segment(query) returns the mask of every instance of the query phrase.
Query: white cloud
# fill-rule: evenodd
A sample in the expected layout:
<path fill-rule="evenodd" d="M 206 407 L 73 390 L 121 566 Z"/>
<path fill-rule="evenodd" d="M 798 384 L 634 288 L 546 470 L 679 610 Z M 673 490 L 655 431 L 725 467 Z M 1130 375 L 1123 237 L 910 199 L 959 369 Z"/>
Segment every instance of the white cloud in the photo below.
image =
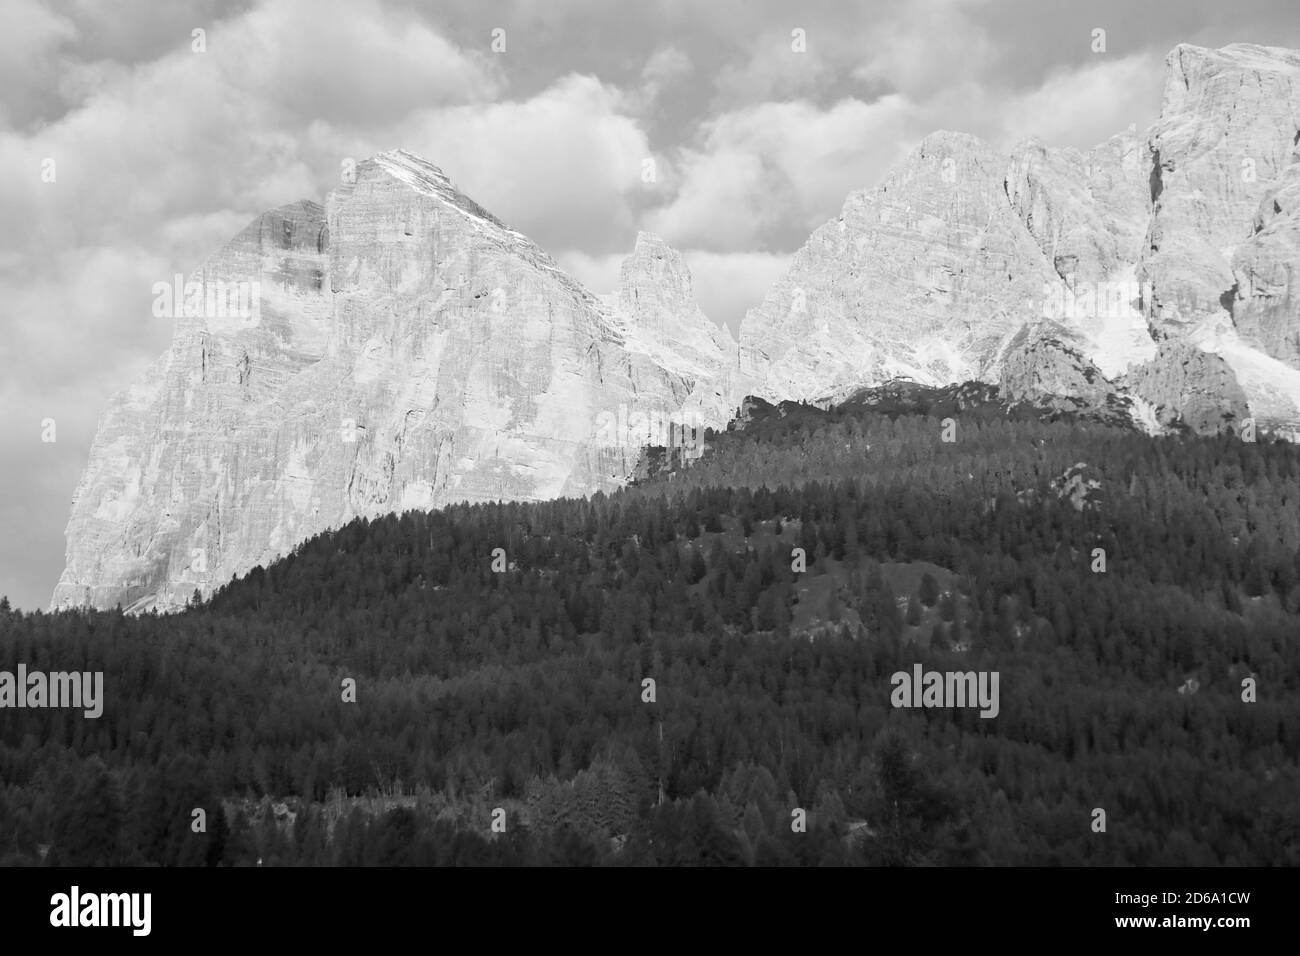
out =
<path fill-rule="evenodd" d="M 745 59 L 724 65 L 719 71 L 715 83 L 718 105 L 734 108 L 739 105 L 771 100 L 775 101 L 807 96 L 830 78 L 836 67 L 834 53 L 846 37 L 830 29 L 823 31 L 807 25 L 762 31 L 750 42 Z M 802 50 L 795 50 L 794 29 L 803 29 Z"/>
<path fill-rule="evenodd" d="M 635 209 L 653 200 L 660 190 L 660 180 L 649 184 L 642 181 L 643 161 L 654 157 L 646 133 L 625 111 L 626 104 L 618 90 L 589 76 L 574 75 L 565 77 L 531 99 L 423 112 L 403 123 L 406 146 L 443 168 L 462 191 L 552 252 L 573 248 L 598 251 L 613 250 L 632 227 Z M 657 175 L 661 178 L 665 167 L 657 160 Z"/>
<path fill-rule="evenodd" d="M 911 0 L 905 4 L 892 4 L 872 23 L 860 64 L 854 71 L 855 78 L 869 83 L 880 84 L 914 100 L 924 100 L 950 85 L 956 77 L 976 78 L 993 63 L 994 44 L 973 22 L 968 12 L 981 5 L 979 0 Z"/>
<path fill-rule="evenodd" d="M 717 323 L 726 325 L 734 336 L 738 336 L 740 322 L 747 310 L 759 304 L 768 288 L 788 269 L 792 255 L 783 253 L 742 252 L 720 253 L 703 250 L 686 250 L 683 256 L 692 274 L 696 298 L 705 314 Z"/>
<path fill-rule="evenodd" d="M 49 90 L 57 83 L 61 70 L 60 47 L 76 38 L 76 28 L 70 20 L 48 9 L 37 0 L 5 0 L 0 6 L 0 124 L 25 122 L 38 113 L 49 97 Z"/>
<path fill-rule="evenodd" d="M 633 248 L 630 241 L 626 252 L 592 255 L 575 250 L 567 250 L 555 256 L 560 266 L 592 292 L 602 295 L 616 291 L 620 278 L 620 272 L 623 261 Z"/>
<path fill-rule="evenodd" d="M 734 251 L 791 247 L 838 210 L 849 191 L 874 184 L 901 155 L 908 104 L 898 96 L 888 96 L 870 104 L 848 98 L 825 110 L 807 102 L 767 103 L 729 112 L 706 124 L 700 145 L 684 151 L 677 161 L 682 176 L 673 202 L 653 215 L 652 228 L 676 244 L 718 251 Z"/>
<path fill-rule="evenodd" d="M 636 113 L 642 113 L 654 109 L 659 98 L 665 90 L 682 82 L 693 71 L 693 64 L 689 56 L 683 51 L 675 47 L 663 47 L 656 51 L 647 61 L 641 72 L 638 89 L 630 94 Z"/>
<path fill-rule="evenodd" d="M 316 116 L 332 122 L 376 126 L 399 118 L 416 109 L 455 103 L 485 101 L 497 96 L 503 87 L 496 61 L 488 50 L 459 50 L 411 12 L 379 4 L 375 0 L 277 0 L 257 9 L 227 29 L 218 29 L 209 40 L 210 57 L 229 58 L 233 67 L 226 76 L 234 86 L 294 123 Z"/>
<path fill-rule="evenodd" d="M 1097 144 L 1135 123 L 1141 131 L 1155 119 L 1160 106 L 1164 75 L 1160 59 L 1140 53 L 1121 58 L 1097 60 L 1080 68 L 1053 74 L 1036 90 L 1009 99 L 1000 114 L 1006 133 L 1002 145 L 1034 135 L 1049 145 L 1087 148 Z"/>

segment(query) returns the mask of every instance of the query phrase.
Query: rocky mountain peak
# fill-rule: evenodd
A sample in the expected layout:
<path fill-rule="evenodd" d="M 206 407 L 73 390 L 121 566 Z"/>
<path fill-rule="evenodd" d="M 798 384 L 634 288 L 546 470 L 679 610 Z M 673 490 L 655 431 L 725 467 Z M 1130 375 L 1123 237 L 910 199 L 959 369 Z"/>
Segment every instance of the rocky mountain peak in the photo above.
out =
<path fill-rule="evenodd" d="M 691 274 L 679 252 L 671 247 L 655 233 L 640 231 L 637 236 L 633 251 L 623 262 L 620 274 L 620 300 L 631 312 L 644 307 L 628 301 L 627 296 L 635 300 L 643 296 L 651 298 L 668 310 L 683 309 L 688 312 L 695 312 L 696 308 Z"/>
<path fill-rule="evenodd" d="M 619 286 L 608 302 L 627 350 L 646 354 L 661 367 L 672 370 L 689 383 L 690 393 L 683 405 L 683 413 L 691 424 L 722 424 L 728 420 L 736 405 L 735 383 L 736 343 L 727 329 L 706 318 L 695 298 L 691 273 L 682 255 L 656 234 L 643 231 L 638 233 L 633 250 L 621 265 Z"/>
<path fill-rule="evenodd" d="M 747 391 L 768 399 L 822 400 L 840 397 L 862 387 L 904 377 L 930 385 L 970 379 L 996 380 L 998 359 L 1011 335 L 1030 318 L 1053 276 L 1042 255 L 1008 203 L 1004 186 L 1004 162 L 986 142 L 965 133 L 942 131 L 926 137 L 878 187 L 850 194 L 839 217 L 816 230 L 760 305 L 745 315 L 740 334 L 741 376 Z"/>
<path fill-rule="evenodd" d="M 380 153 L 359 165 L 359 171 L 372 165 L 423 195 L 440 200 L 468 216 L 517 235 L 489 212 L 455 188 L 448 176 L 439 167 L 401 148 Z"/>
<path fill-rule="evenodd" d="M 671 423 L 691 416 L 705 426 L 724 425 L 731 400 L 717 401 L 714 371 L 728 358 L 721 348 L 712 366 L 676 340 L 646 295 L 642 312 L 620 317 L 532 243 L 457 190 L 441 169 L 397 149 L 360 162 L 323 204 L 295 203 L 261 215 L 190 277 L 202 288 L 240 283 L 260 290 L 259 310 L 252 319 L 199 315 L 177 318 L 172 346 L 142 380 L 118 395 L 102 419 L 68 521 L 68 559 L 52 604 L 170 609 L 282 554 L 306 538 L 355 518 L 461 501 L 551 498 L 619 487 L 633 474 L 642 444 L 661 443 Z"/>

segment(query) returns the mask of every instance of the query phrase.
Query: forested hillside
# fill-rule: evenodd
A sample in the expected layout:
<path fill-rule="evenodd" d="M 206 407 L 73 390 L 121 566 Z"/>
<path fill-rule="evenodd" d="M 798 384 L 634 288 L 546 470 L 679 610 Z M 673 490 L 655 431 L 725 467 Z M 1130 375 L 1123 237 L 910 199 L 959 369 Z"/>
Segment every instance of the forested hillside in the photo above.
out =
<path fill-rule="evenodd" d="M 877 401 L 829 411 L 762 408 L 688 464 L 663 462 L 635 487 L 589 500 L 470 506 L 350 523 L 174 617 L 0 611 L 0 669 L 103 670 L 106 702 L 99 720 L 72 710 L 0 710 L 0 863 L 318 864 L 581 863 L 640 864 L 1297 864 L 1300 852 L 1300 449 L 1230 437 L 1154 439 L 1108 425 L 1008 415 L 986 406 L 888 407 Z M 890 676 L 919 664 L 934 670 L 998 672 L 1001 709 L 990 719 L 969 708 L 893 708 Z M 207 808 L 207 832 L 193 832 L 192 810 Z"/>

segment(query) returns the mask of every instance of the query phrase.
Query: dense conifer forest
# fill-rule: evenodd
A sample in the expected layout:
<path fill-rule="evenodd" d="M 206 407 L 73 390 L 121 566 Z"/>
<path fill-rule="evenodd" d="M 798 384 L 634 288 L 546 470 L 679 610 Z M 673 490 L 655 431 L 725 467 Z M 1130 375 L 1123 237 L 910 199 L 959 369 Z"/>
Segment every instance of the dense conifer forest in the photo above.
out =
<path fill-rule="evenodd" d="M 350 523 L 170 617 L 99 612 L 20 613 L 0 604 L 0 668 L 104 671 L 104 714 L 93 720 L 72 709 L 0 712 L 0 865 L 564 864 L 1169 865 L 1300 864 L 1300 448 L 1266 439 L 1146 437 L 1112 425 L 1011 415 L 985 404 L 893 407 L 877 402 L 829 410 L 760 407 L 688 463 L 665 456 L 632 488 L 583 500 L 465 506 Z M 991 720 L 972 708 L 894 708 L 890 675 L 919 663 L 930 670 L 998 672 L 1001 709 Z"/>

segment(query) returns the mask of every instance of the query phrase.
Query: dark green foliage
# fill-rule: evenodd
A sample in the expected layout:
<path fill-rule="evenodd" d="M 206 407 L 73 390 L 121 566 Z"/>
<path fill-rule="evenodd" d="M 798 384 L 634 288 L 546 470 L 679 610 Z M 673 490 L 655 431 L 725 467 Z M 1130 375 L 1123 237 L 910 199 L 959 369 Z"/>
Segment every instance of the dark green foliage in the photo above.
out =
<path fill-rule="evenodd" d="M 1224 439 L 1155 440 L 1110 428 L 984 418 L 962 422 L 960 443 L 941 444 L 935 417 L 857 411 L 803 415 L 716 437 L 704 458 L 617 495 L 538 503 L 465 506 L 350 523 L 174 617 L 101 612 L 19 613 L 0 605 L 0 668 L 104 670 L 106 703 L 101 720 L 62 710 L 7 710 L 0 724 L 0 862 L 47 863 L 430 865 L 1021 864 L 1295 864 L 1300 858 L 1300 648 L 1300 450 Z M 1001 714 L 986 721 L 970 710 L 893 710 L 889 676 L 918 662 L 937 670 L 998 670 Z M 881 568 L 926 561 L 958 575 L 948 597 L 928 573 L 904 614 Z M 1103 483 L 1100 508 L 1078 511 L 1050 493 L 1051 480 L 1079 460 Z M 828 617 L 814 636 L 796 626 L 800 588 L 822 574 L 831 581 Z M 292 825 L 252 808 L 262 799 L 297 801 Z M 1103 841 L 1087 827 L 1097 805 L 1116 821 Z M 1259 703 L 1241 703 L 1241 678 L 1255 676 Z M 492 573 L 491 550 L 505 548 L 513 569 Z M 809 553 L 804 577 L 789 569 L 793 546 Z M 489 832 L 492 808 L 507 809 L 507 833 Z M 358 704 L 340 701 L 342 678 L 357 680 Z M 207 809 L 208 833 L 190 831 L 192 808 Z M 808 809 L 808 832 L 791 832 L 792 808 Z M 657 703 L 641 703 L 641 680 L 656 678 Z M 1094 547 L 1107 552 L 1106 573 L 1090 571 Z M 1194 697 L 1176 691 L 1190 674 L 1200 683 Z"/>
<path fill-rule="evenodd" d="M 931 573 L 926 572 L 922 577 L 919 596 L 921 602 L 927 607 L 933 607 L 938 600 L 940 591 L 938 583 Z"/>
<path fill-rule="evenodd" d="M 920 624 L 922 619 L 922 615 L 921 606 L 916 595 L 909 596 L 907 611 L 905 617 L 905 623 L 914 627 Z"/>

